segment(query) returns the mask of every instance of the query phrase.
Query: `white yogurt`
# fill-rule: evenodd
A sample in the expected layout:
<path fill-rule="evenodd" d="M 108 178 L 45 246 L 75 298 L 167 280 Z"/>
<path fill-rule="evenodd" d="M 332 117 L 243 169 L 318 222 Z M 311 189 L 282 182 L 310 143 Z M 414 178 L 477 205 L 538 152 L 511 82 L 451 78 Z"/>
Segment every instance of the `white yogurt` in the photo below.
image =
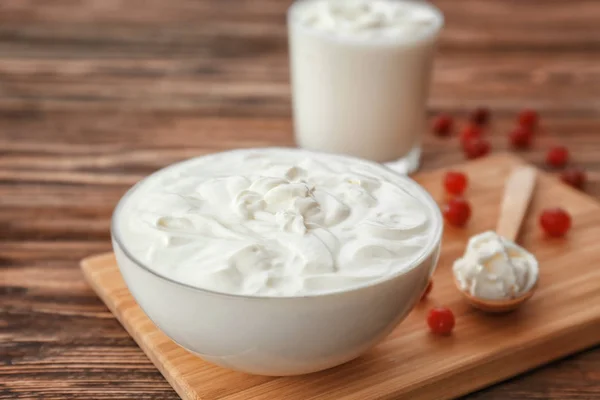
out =
<path fill-rule="evenodd" d="M 224 293 L 267 296 L 290 296 L 323 293 L 356 287 L 410 267 L 431 242 L 432 231 L 431 212 L 418 194 L 406 184 L 406 180 L 379 165 L 345 157 L 281 149 L 261 149 L 233 151 L 190 160 L 160 171 L 143 181 L 129 194 L 122 207 L 118 225 L 123 244 L 135 258 L 160 274 L 183 283 Z"/>
<path fill-rule="evenodd" d="M 454 275 L 462 290 L 466 291 L 473 296 L 483 299 L 494 300 L 503 300 L 517 298 L 528 292 L 535 284 L 538 278 L 539 267 L 536 258 L 523 248 L 492 231 L 488 231 L 472 237 L 469 241 L 464 256 L 455 261 L 453 268 Z"/>
<path fill-rule="evenodd" d="M 288 21 L 295 135 L 298 145 L 309 149 L 342 153 L 382 162 L 412 157 L 410 169 L 416 168 L 420 149 L 420 137 L 425 128 L 425 109 L 437 35 L 444 21 L 439 11 L 426 3 L 394 0 L 305 0 L 296 2 L 289 10 Z"/>

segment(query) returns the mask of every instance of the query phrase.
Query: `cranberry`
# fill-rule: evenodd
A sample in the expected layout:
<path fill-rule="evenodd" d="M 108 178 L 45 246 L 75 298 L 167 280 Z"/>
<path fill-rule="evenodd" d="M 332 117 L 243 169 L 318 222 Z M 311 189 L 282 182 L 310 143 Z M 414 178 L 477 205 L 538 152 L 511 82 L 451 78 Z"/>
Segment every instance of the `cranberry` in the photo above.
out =
<path fill-rule="evenodd" d="M 538 121 L 538 115 L 536 111 L 531 109 L 524 109 L 519 113 L 518 118 L 519 124 L 523 127 L 532 130 L 536 128 Z"/>
<path fill-rule="evenodd" d="M 443 307 L 437 307 L 430 310 L 427 317 L 427 322 L 430 329 L 434 334 L 443 335 L 449 335 L 452 331 L 455 325 L 455 319 L 454 315 L 450 309 Z"/>
<path fill-rule="evenodd" d="M 527 128 L 521 127 L 517 127 L 509 134 L 509 138 L 511 146 L 515 148 L 521 148 L 521 149 L 530 147 L 531 143 L 532 136 L 532 132 Z"/>
<path fill-rule="evenodd" d="M 447 192 L 454 195 L 461 195 L 465 190 L 467 186 L 468 182 L 467 176 L 463 173 L 455 171 L 449 171 L 445 174 L 444 181 L 444 186 Z"/>
<path fill-rule="evenodd" d="M 550 209 L 546 209 L 541 213 L 539 221 L 542 228 L 549 236 L 556 237 L 560 237 L 565 235 L 571 226 L 571 218 L 569 214 L 564 210 L 560 208 L 554 208 Z"/>
<path fill-rule="evenodd" d="M 463 145 L 467 142 L 473 139 L 477 139 L 481 137 L 482 133 L 481 128 L 476 125 L 472 124 L 468 124 L 470 125 L 465 126 L 462 131 L 460 135 L 460 140 Z"/>
<path fill-rule="evenodd" d="M 485 139 L 481 138 L 476 138 L 463 142 L 463 149 L 465 156 L 469 159 L 475 159 L 486 155 L 490 152 L 491 148 L 490 142 Z"/>
<path fill-rule="evenodd" d="M 449 200 L 442 208 L 442 212 L 445 218 L 451 225 L 459 227 L 463 227 L 468 221 L 470 217 L 471 213 L 471 208 L 469 203 L 463 198 L 457 197 Z"/>
<path fill-rule="evenodd" d="M 490 116 L 489 109 L 485 107 L 478 107 L 472 112 L 470 116 L 470 120 L 475 124 L 479 126 L 483 126 L 487 124 Z"/>
<path fill-rule="evenodd" d="M 581 169 L 577 168 L 573 168 L 563 172 L 561 175 L 561 180 L 565 183 L 575 188 L 580 189 L 584 187 L 586 180 L 586 176 L 585 172 Z"/>
<path fill-rule="evenodd" d="M 440 114 L 434 119 L 433 126 L 433 130 L 436 135 L 441 136 L 448 136 L 451 132 L 453 124 L 452 117 L 446 114 Z"/>
<path fill-rule="evenodd" d="M 562 146 L 557 146 L 550 149 L 547 154 L 546 159 L 546 163 L 551 166 L 556 167 L 563 167 L 567 162 L 569 157 L 569 153 L 566 147 Z"/>
<path fill-rule="evenodd" d="M 424 300 L 428 295 L 431 291 L 433 286 L 433 281 L 430 279 L 426 288 L 424 292 L 421 297 L 421 300 Z"/>

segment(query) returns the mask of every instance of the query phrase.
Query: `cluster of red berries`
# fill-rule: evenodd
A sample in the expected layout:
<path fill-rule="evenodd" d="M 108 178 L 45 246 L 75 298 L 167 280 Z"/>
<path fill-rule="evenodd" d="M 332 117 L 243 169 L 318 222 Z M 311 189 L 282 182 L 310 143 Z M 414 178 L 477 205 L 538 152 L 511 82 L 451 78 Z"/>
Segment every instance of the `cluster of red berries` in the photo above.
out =
<path fill-rule="evenodd" d="M 463 129 L 460 134 L 460 142 L 466 158 L 473 159 L 487 155 L 491 150 L 491 145 L 489 141 L 483 137 L 482 133 L 484 127 L 488 124 L 490 116 L 489 110 L 483 106 L 474 110 L 469 117 L 469 123 Z M 452 117 L 447 114 L 439 114 L 433 122 L 433 131 L 439 136 L 450 136 L 452 132 L 454 123 Z"/>
<path fill-rule="evenodd" d="M 452 225 L 462 227 L 467 223 L 471 215 L 471 208 L 469 202 L 465 199 L 462 196 L 468 185 L 468 178 L 464 173 L 456 171 L 448 171 L 445 176 L 443 182 L 446 192 L 452 196 L 442 208 L 442 212 L 446 220 Z M 455 323 L 455 318 L 453 313 L 449 308 L 443 307 L 435 307 L 429 311 L 427 318 L 427 323 L 432 333 L 442 335 L 449 335 L 453 330 Z M 421 299 L 425 299 L 432 289 L 434 281 L 430 280 L 426 289 Z M 487 114 L 483 113 L 478 117 L 482 120 L 487 119 Z"/>
<path fill-rule="evenodd" d="M 539 221 L 540 225 L 548 236 L 557 237 L 564 236 L 570 228 L 571 224 L 571 219 L 568 213 L 564 210 L 560 208 L 552 208 L 543 210 L 540 216 Z M 462 197 L 453 197 L 442 206 L 442 212 L 447 222 L 453 226 L 462 227 L 468 222 L 471 214 L 471 208 L 469 202 Z M 448 171 L 444 177 L 443 183 L 446 191 L 449 195 L 461 196 L 467 187 L 468 181 L 467 176 L 463 173 L 455 171 Z"/>
<path fill-rule="evenodd" d="M 453 197 L 442 206 L 442 212 L 447 222 L 453 226 L 462 227 L 468 222 L 471 214 L 470 204 L 462 196 L 468 185 L 468 178 L 464 173 L 453 171 L 447 171 L 443 182 L 446 192 Z M 466 126 L 461 135 L 460 139 L 467 157 L 474 158 L 481 156 L 481 152 L 476 153 L 471 150 L 481 145 L 473 146 L 472 141 L 481 137 L 481 127 L 489 122 L 489 111 L 485 108 L 478 108 L 470 116 L 470 124 Z M 535 111 L 526 109 L 520 112 L 518 116 L 518 126 L 509 136 L 513 147 L 521 148 L 528 147 L 531 143 L 531 139 L 539 123 L 539 117 Z M 545 209 L 540 216 L 540 225 L 547 235 L 557 237 L 563 236 L 570 229 L 571 221 L 569 214 L 561 208 Z M 550 148 L 546 158 L 546 163 L 553 167 L 562 167 L 566 165 L 569 157 L 568 150 L 562 146 Z M 585 181 L 585 175 L 583 171 L 576 169 L 564 171 L 560 178 L 566 183 L 577 188 L 582 188 Z M 452 126 L 452 119 L 446 115 L 441 115 L 435 120 L 434 127 L 435 132 L 439 134 L 448 135 Z"/>
<path fill-rule="evenodd" d="M 537 127 L 539 118 L 537 112 L 526 108 L 519 113 L 517 121 L 518 121 L 517 126 L 509 134 L 509 142 L 512 147 L 518 149 L 526 149 L 530 147 L 532 143 L 533 134 Z"/>
<path fill-rule="evenodd" d="M 449 224 L 459 227 L 465 226 L 471 215 L 471 208 L 469 202 L 462 197 L 468 185 L 468 178 L 464 173 L 456 171 L 448 171 L 444 177 L 443 183 L 445 190 L 451 197 L 442 207 L 443 216 Z M 460 142 L 466 158 L 473 159 L 487 155 L 491 149 L 489 141 L 482 137 L 482 130 L 489 121 L 490 116 L 488 108 L 478 108 L 472 112 L 469 118 L 469 122 L 460 133 Z M 530 147 L 539 121 L 538 114 L 533 110 L 526 109 L 519 113 L 516 128 L 510 132 L 508 136 L 511 147 L 517 149 L 525 149 Z M 556 237 L 564 236 L 571 227 L 571 217 L 566 211 L 560 208 L 544 209 L 539 218 L 539 223 L 544 232 L 549 236 Z M 455 317 L 450 309 L 443 307 L 437 307 L 430 310 L 426 320 L 432 333 L 446 335 L 451 333 L 455 324 Z M 549 150 L 546 156 L 546 162 L 550 167 L 561 168 L 567 164 L 569 159 L 568 150 L 563 146 L 555 146 Z M 581 169 L 575 168 L 563 171 L 561 175 L 562 181 L 578 189 L 582 189 L 586 179 L 585 174 Z M 438 136 L 450 136 L 453 126 L 453 120 L 449 115 L 441 114 L 434 120 L 433 129 Z M 430 280 L 421 299 L 425 299 L 431 291 L 434 282 Z"/>
<path fill-rule="evenodd" d="M 456 171 L 448 171 L 445 176 L 443 182 L 446 192 L 452 196 L 442 207 L 442 213 L 447 222 L 456 227 L 462 227 L 466 225 L 471 215 L 471 207 L 468 201 L 464 198 L 462 196 L 468 185 L 468 178 L 464 173 Z"/>
<path fill-rule="evenodd" d="M 491 144 L 483 135 L 483 130 L 490 120 L 489 108 L 481 107 L 474 110 L 469 116 L 469 122 L 461 131 L 459 137 L 461 146 L 466 158 L 473 159 L 485 156 L 491 151 Z M 539 123 L 539 115 L 535 110 L 525 109 L 518 114 L 517 125 L 508 135 L 510 147 L 517 149 L 525 149 L 530 148 Z M 547 151 L 546 160 L 547 165 L 554 168 L 562 168 L 568 163 L 569 157 L 568 149 L 563 146 L 554 146 Z M 437 136 L 447 137 L 452 134 L 454 123 L 452 117 L 447 114 L 440 114 L 433 120 L 433 131 Z M 562 181 L 578 189 L 582 189 L 586 180 L 585 172 L 577 167 L 563 171 L 560 177 Z"/>
<path fill-rule="evenodd" d="M 520 112 L 518 119 L 518 126 L 511 132 L 509 136 L 512 147 L 519 149 L 529 148 L 531 144 L 533 135 L 537 128 L 539 119 L 538 114 L 533 110 L 526 109 Z M 547 151 L 546 158 L 546 164 L 551 167 L 556 168 L 561 168 L 566 166 L 569 160 L 569 153 L 567 148 L 563 146 L 554 146 Z M 562 181 L 578 189 L 582 189 L 585 182 L 585 174 L 583 170 L 576 168 L 564 170 L 560 177 Z"/>

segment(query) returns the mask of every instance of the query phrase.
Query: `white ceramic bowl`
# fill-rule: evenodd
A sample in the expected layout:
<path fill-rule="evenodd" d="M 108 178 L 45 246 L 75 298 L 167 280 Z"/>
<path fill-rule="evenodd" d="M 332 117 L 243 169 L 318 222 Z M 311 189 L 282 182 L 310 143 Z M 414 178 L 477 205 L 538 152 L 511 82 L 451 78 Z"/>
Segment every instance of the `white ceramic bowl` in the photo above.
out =
<path fill-rule="evenodd" d="M 440 248 L 443 225 L 438 207 L 426 191 L 409 178 L 399 177 L 428 209 L 432 219 L 432 240 L 411 265 L 399 272 L 375 282 L 348 290 L 300 297 L 266 297 L 225 294 L 186 285 L 159 274 L 136 260 L 123 244 L 118 227 L 122 206 L 139 184 L 135 186 L 121 199 L 113 215 L 111 232 L 114 251 L 122 274 L 132 295 L 151 320 L 167 335 L 181 346 L 210 362 L 228 368 L 254 374 L 278 376 L 303 374 L 330 368 L 354 359 L 384 338 L 405 318 L 419 300 L 437 263 Z"/>

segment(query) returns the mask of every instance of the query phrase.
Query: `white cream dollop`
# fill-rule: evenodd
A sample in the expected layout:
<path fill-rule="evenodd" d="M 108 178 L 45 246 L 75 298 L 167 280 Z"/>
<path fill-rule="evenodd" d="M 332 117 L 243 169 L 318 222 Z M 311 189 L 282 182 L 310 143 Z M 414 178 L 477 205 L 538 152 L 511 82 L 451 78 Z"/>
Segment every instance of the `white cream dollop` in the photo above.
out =
<path fill-rule="evenodd" d="M 462 290 L 466 291 L 473 296 L 483 299 L 494 300 L 505 300 L 519 297 L 529 291 L 537 281 L 539 268 L 535 257 L 523 248 L 492 231 L 488 231 L 472 237 L 469 241 L 464 256 L 456 260 L 453 266 L 454 275 Z"/>
<path fill-rule="evenodd" d="M 340 36 L 358 38 L 362 37 L 367 38 L 381 36 L 399 38 L 414 38 L 435 30 L 440 23 L 441 18 L 434 9 L 426 4 L 413 1 L 391 0 L 304 0 L 296 3 L 293 8 L 292 18 L 305 27 Z"/>
<path fill-rule="evenodd" d="M 262 149 L 233 151 L 194 159 L 162 170 L 141 182 L 124 201 L 118 222 L 119 235 L 124 245 L 137 259 L 150 268 L 177 281 L 198 287 L 226 293 L 268 296 L 290 296 L 333 291 L 360 285 L 406 268 L 431 242 L 431 211 L 420 196 L 409 189 L 404 179 L 382 166 L 348 158 L 289 149 Z"/>

